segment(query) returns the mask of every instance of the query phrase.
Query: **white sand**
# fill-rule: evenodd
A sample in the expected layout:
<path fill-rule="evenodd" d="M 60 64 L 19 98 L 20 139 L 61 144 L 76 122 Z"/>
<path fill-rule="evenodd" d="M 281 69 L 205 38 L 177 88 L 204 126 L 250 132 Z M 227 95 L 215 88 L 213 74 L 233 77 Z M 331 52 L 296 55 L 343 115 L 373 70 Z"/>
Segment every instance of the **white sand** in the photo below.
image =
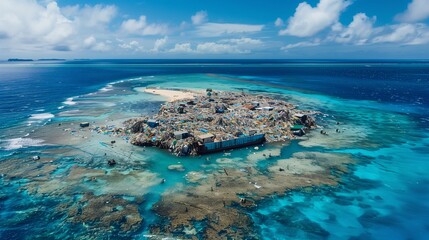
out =
<path fill-rule="evenodd" d="M 162 97 L 166 98 L 168 102 L 172 102 L 177 100 L 192 99 L 196 96 L 204 93 L 201 91 L 191 90 L 193 91 L 170 90 L 160 89 L 144 88 L 144 92 L 162 96 Z M 140 89 L 137 90 L 141 91 Z"/>

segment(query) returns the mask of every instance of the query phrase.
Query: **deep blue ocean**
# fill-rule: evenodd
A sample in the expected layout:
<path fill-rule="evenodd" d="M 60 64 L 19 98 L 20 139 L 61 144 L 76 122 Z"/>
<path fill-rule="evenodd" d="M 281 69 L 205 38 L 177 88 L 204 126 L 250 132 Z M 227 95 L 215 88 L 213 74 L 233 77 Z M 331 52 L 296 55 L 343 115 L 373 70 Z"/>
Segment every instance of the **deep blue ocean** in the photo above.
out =
<path fill-rule="evenodd" d="M 1 106 L 0 127 L 5 128 L 19 120 L 23 120 L 36 109 L 51 109 L 63 101 L 66 96 L 73 96 L 91 92 L 110 82 L 120 79 L 143 76 L 177 74 L 208 73 L 240 76 L 244 79 L 263 82 L 302 91 L 315 92 L 342 98 L 363 100 L 373 100 L 378 102 L 389 103 L 408 108 L 415 108 L 417 112 L 421 113 L 420 108 L 425 109 L 429 106 L 428 89 L 429 82 L 428 71 L 429 62 L 423 61 L 387 61 L 383 62 L 371 61 L 290 61 L 274 60 L 268 61 L 254 60 L 86 60 L 66 62 L 47 62 L 15 63 L 3 62 L 0 66 L 1 81 L 0 82 Z"/>
<path fill-rule="evenodd" d="M 314 60 L 297 61 L 291 60 L 76 60 L 68 61 L 0 62 L 0 141 L 21 137 L 19 131 L 32 114 L 43 113 L 56 114 L 62 110 L 57 108 L 68 98 L 94 92 L 108 84 L 123 79 L 150 76 L 197 74 L 213 74 L 227 78 L 234 78 L 238 83 L 249 84 L 260 84 L 301 94 L 323 96 L 333 101 L 353 102 L 380 112 L 394 113 L 412 119 L 405 126 L 398 123 L 398 131 L 405 130 L 398 141 L 389 139 L 388 144 L 394 145 L 378 149 L 357 150 L 351 147 L 338 149 L 334 151 L 363 155 L 370 161 L 374 160 L 377 164 L 360 163 L 353 168 L 354 174 L 345 179 L 338 189 L 322 189 L 316 194 L 309 195 L 301 192 L 290 193 L 286 197 L 270 199 L 267 203 L 261 203 L 261 208 L 249 213 L 260 228 L 258 230 L 262 238 L 273 239 L 294 238 L 298 239 L 307 238 L 322 239 L 329 238 L 329 232 L 332 239 L 342 239 L 342 232 L 357 225 L 366 231 L 352 239 L 429 239 L 429 174 L 429 140 L 429 61 L 368 61 L 332 60 L 328 61 Z M 317 235 L 300 235 L 299 231 L 306 229 L 296 223 L 302 220 L 304 215 L 311 218 L 321 226 L 323 234 Z M 0 239 L 9 239 L 9 236 L 25 237 L 15 233 L 28 231 L 28 225 L 22 228 L 18 225 L 9 225 L 3 221 L 0 225 Z M 2 222 L 14 209 L 8 208 L 5 203 L 14 197 L 0 191 L 0 218 Z M 364 209 L 364 204 L 374 206 L 371 210 L 353 215 L 354 204 Z M 0 149 L 0 161 L 11 155 L 13 151 Z M 395 185 L 399 182 L 404 185 L 396 190 Z M 379 209 L 392 209 L 389 214 Z M 38 221 L 38 215 L 34 214 L 34 221 Z M 30 203 L 37 205 L 38 199 Z M 354 222 L 348 226 L 347 221 Z M 328 109 L 334 113 L 336 109 Z M 396 119 L 388 119 L 394 123 Z"/>
<path fill-rule="evenodd" d="M 368 100 L 403 105 L 409 107 L 425 107 L 429 106 L 428 89 L 429 80 L 428 73 L 429 62 L 421 61 L 392 61 L 382 62 L 372 61 L 368 62 L 358 61 L 288 61 L 274 60 L 265 62 L 261 60 L 92 60 L 87 61 L 18 63 L 3 62 L 0 66 L 0 91 L 2 103 L 0 110 L 2 114 L 0 120 L 2 128 L 23 119 L 36 109 L 41 108 L 49 108 L 62 102 L 65 96 L 73 96 L 91 92 L 110 82 L 120 79 L 141 76 L 177 74 L 206 73 L 236 75 L 248 80 L 261 81 L 283 87 L 305 91 L 315 92 L 348 99 Z"/>

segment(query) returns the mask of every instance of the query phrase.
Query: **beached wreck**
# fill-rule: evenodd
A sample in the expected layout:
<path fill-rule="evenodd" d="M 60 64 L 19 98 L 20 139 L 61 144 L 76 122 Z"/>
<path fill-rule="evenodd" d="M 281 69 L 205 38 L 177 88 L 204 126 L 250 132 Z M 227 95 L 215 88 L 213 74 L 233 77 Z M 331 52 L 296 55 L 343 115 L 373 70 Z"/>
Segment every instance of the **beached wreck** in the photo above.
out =
<path fill-rule="evenodd" d="M 300 110 L 291 104 L 279 99 L 274 99 L 267 96 L 246 94 L 242 92 L 224 92 L 207 89 L 206 94 L 196 93 L 193 99 L 179 100 L 163 104 L 157 115 L 128 120 L 124 123 L 128 130 L 134 134 L 131 138 L 131 144 L 142 146 L 154 146 L 164 149 L 168 149 L 173 153 L 179 156 L 188 155 L 197 155 L 216 152 L 269 142 L 276 142 L 289 140 L 305 134 L 308 130 L 317 127 L 313 115 L 318 112 Z"/>

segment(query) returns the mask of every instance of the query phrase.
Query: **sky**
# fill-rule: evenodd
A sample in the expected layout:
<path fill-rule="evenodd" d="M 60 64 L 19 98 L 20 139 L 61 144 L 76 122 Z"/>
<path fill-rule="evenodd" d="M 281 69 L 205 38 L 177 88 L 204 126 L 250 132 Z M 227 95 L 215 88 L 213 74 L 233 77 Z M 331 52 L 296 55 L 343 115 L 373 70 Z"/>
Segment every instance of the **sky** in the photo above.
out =
<path fill-rule="evenodd" d="M 241 58 L 256 59 L 261 58 L 278 59 L 429 59 L 429 0 L 235 0 L 231 1 L 221 0 L 69 0 L 0 0 L 0 59 L 15 58 L 139 58 L 143 59 L 160 58 Z"/>

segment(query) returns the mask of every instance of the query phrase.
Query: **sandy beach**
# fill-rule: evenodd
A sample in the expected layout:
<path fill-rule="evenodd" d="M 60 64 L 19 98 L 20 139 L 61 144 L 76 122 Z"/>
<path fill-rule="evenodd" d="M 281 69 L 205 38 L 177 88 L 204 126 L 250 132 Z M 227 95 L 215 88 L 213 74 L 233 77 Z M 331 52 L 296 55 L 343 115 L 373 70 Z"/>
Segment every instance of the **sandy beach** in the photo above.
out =
<path fill-rule="evenodd" d="M 184 90 L 173 90 L 150 88 L 139 88 L 136 90 L 141 91 L 142 91 L 146 93 L 149 93 L 162 96 L 163 97 L 169 102 L 172 102 L 178 100 L 190 99 L 194 98 L 194 96 L 198 95 L 202 95 L 203 93 L 202 91 L 192 90 L 182 91 Z"/>

